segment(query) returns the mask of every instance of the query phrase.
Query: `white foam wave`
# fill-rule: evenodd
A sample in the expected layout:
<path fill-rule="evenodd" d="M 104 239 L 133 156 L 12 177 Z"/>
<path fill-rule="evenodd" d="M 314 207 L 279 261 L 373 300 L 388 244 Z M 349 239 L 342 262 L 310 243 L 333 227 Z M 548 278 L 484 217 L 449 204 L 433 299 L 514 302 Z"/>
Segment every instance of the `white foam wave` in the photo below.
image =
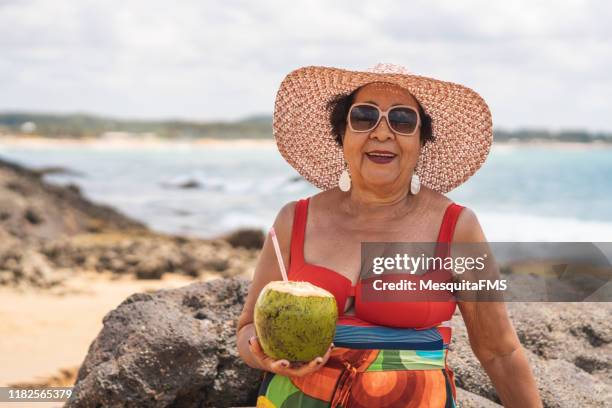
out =
<path fill-rule="evenodd" d="M 549 217 L 511 213 L 477 212 L 478 218 L 488 240 L 499 242 L 538 242 L 542 241 L 549 242 L 612 242 L 612 223 L 601 221 L 582 220 L 571 218 Z"/>
<path fill-rule="evenodd" d="M 219 231 L 228 232 L 241 228 L 258 228 L 265 229 L 271 225 L 270 220 L 254 215 L 243 212 L 228 212 L 219 219 L 217 223 Z"/>

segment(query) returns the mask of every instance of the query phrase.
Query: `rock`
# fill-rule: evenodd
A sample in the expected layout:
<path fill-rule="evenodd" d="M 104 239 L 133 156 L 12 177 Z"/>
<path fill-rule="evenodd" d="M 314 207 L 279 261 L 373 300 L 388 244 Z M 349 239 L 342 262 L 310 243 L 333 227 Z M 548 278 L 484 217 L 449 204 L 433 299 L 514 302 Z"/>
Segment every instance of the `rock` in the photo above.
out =
<path fill-rule="evenodd" d="M 43 166 L 45 167 L 40 167 L 31 170 L 38 176 L 41 177 L 48 175 L 59 175 L 81 176 L 85 175 L 82 172 L 76 171 L 66 167 L 58 166 Z"/>
<path fill-rule="evenodd" d="M 527 349 L 546 360 L 560 359 L 572 364 L 585 371 L 592 374 L 598 379 L 612 386 L 612 328 L 612 323 L 609 318 L 612 313 L 612 307 L 611 303 L 515 303 L 509 304 L 509 310 L 520 340 Z"/>
<path fill-rule="evenodd" d="M 610 406 L 612 402 L 612 383 L 611 379 L 612 365 L 608 333 L 612 326 L 608 316 L 612 313 L 612 304 L 606 303 L 508 303 L 508 310 L 535 375 L 545 407 L 589 407 Z M 495 390 L 480 364 L 471 351 L 465 327 L 460 317 L 456 316 L 454 320 L 453 339 L 449 356 L 449 364 L 455 370 L 457 386 L 493 401 L 499 402 Z M 580 363 L 592 369 L 593 375 L 581 368 Z"/>
<path fill-rule="evenodd" d="M 502 408 L 502 406 L 485 398 L 478 395 L 462 389 L 457 387 L 457 404 L 458 408 Z"/>
<path fill-rule="evenodd" d="M 243 247 L 249 249 L 262 249 L 265 238 L 265 234 L 259 229 L 239 229 L 226 237 L 226 241 L 230 243 L 234 247 Z"/>
<path fill-rule="evenodd" d="M 77 185 L 73 183 L 70 183 L 66 185 L 66 188 L 78 195 L 81 195 L 81 188 Z"/>
<path fill-rule="evenodd" d="M 13 272 L 11 271 L 4 270 L 0 270 L 0 285 L 8 285 L 12 283 L 13 283 Z"/>
<path fill-rule="evenodd" d="M 104 317 L 102 330 L 92 344 L 78 374 L 72 397 L 65 407 L 95 407 L 99 406 L 130 407 L 146 406 L 151 407 L 210 407 L 254 405 L 261 374 L 243 363 L 236 351 L 235 324 L 248 290 L 248 281 L 241 279 L 221 279 L 212 281 L 196 283 L 177 289 L 132 295 Z"/>
<path fill-rule="evenodd" d="M 177 187 L 183 189 L 192 189 L 199 188 L 201 187 L 201 183 L 196 180 L 187 180 L 183 182 L 178 184 L 177 183 Z"/>
<path fill-rule="evenodd" d="M 3 215 L 0 220 L 0 230 L 5 232 L 23 242 L 39 239 L 48 240 L 90 231 L 94 224 L 98 230 L 104 229 L 115 230 L 133 230 L 142 231 L 146 229 L 144 225 L 121 214 L 117 211 L 107 206 L 95 204 L 85 198 L 73 187 L 65 187 L 52 184 L 43 180 L 37 172 L 16 164 L 0 159 L 0 211 Z"/>
<path fill-rule="evenodd" d="M 27 251 L 22 259 L 20 268 L 22 274 L 31 280 L 40 280 L 46 282 L 51 282 L 52 280 L 53 270 L 43 256 L 37 252 L 33 251 Z"/>
<path fill-rule="evenodd" d="M 206 260 L 203 262 L 203 266 L 207 269 L 213 270 L 214 271 L 221 272 L 227 270 L 229 266 L 229 260 L 226 258 L 211 258 L 213 259 Z"/>
<path fill-rule="evenodd" d="M 42 288 L 49 288 L 60 283 L 64 276 L 55 276 L 57 275 L 44 256 L 38 252 L 30 248 L 22 248 L 16 244 L 16 246 L 6 249 L 0 251 L 0 275 L 1 273 L 0 285 L 23 286 L 32 286 Z"/>
<path fill-rule="evenodd" d="M 111 233 L 82 234 L 78 236 L 21 245 L 14 243 L 5 247 L 11 247 L 12 255 L 0 262 L 0 269 L 14 270 L 21 261 L 21 253 L 28 248 L 41 254 L 51 268 L 55 270 L 62 269 L 67 272 L 78 273 L 82 270 L 114 273 L 118 275 L 130 274 L 142 279 L 159 279 L 166 273 L 176 273 L 196 277 L 215 273 L 225 277 L 238 276 L 248 276 L 256 264 L 258 251 L 244 248 L 233 248 L 227 241 L 217 240 L 207 240 L 192 238 L 180 238 L 153 233 L 129 234 Z M 0 255 L 4 244 L 7 240 L 1 240 L 0 245 Z"/>
<path fill-rule="evenodd" d="M 155 257 L 156 258 L 144 259 L 137 265 L 135 274 L 137 278 L 142 279 L 160 279 L 166 271 L 166 262 L 162 259 Z"/>
<path fill-rule="evenodd" d="M 563 408 L 568 407 L 612 407 L 612 395 L 610 391 L 610 386 L 592 376 L 569 362 L 559 359 L 553 359 L 545 362 L 529 356 L 545 407 Z"/>
<path fill-rule="evenodd" d="M 172 180 L 167 181 L 163 181 L 159 184 L 165 188 L 192 189 L 203 189 L 215 191 L 219 191 L 224 189 L 224 185 L 221 181 L 207 180 L 204 183 L 199 177 L 179 177 Z"/>
<path fill-rule="evenodd" d="M 80 370 L 74 390 L 75 397 L 68 406 L 78 407 L 113 406 L 186 406 L 253 406 L 260 381 L 260 373 L 246 366 L 238 356 L 235 343 L 235 324 L 247 293 L 248 281 L 236 278 L 197 283 L 178 289 L 132 295 L 104 318 L 104 327 L 92 344 Z M 611 393 L 609 339 L 611 305 L 602 303 L 562 304 L 529 304 L 509 303 L 508 308 L 518 332 L 525 345 L 525 351 L 535 375 L 545 407 L 600 407 L 612 405 Z M 455 316 L 449 364 L 455 372 L 459 407 L 498 407 L 499 400 L 486 374 L 470 349 L 466 331 L 460 316 Z"/>
<path fill-rule="evenodd" d="M 31 208 L 27 208 L 24 214 L 24 218 L 31 224 L 35 225 L 40 224 L 44 221 L 41 215 L 35 210 Z"/>

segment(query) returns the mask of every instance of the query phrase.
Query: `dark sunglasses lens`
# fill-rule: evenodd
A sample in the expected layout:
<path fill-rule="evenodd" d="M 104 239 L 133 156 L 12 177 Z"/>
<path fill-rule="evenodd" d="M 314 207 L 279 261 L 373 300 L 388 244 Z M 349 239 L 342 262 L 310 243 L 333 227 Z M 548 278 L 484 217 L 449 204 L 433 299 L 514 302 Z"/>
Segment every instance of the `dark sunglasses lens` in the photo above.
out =
<path fill-rule="evenodd" d="M 407 108 L 395 108 L 390 111 L 388 115 L 389 119 L 389 123 L 393 130 L 399 133 L 410 134 L 414 132 L 417 126 L 418 120 L 417 114 L 414 110 Z"/>
<path fill-rule="evenodd" d="M 358 131 L 366 131 L 372 129 L 378 121 L 379 112 L 375 107 L 366 105 L 357 105 L 352 108 L 350 114 L 350 123 L 353 130 Z"/>

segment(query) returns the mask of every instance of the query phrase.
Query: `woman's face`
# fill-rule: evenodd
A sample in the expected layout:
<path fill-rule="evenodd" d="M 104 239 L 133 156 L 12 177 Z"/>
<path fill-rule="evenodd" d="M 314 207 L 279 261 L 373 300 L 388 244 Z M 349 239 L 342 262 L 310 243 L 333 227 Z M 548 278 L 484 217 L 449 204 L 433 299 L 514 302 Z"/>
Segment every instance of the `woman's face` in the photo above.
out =
<path fill-rule="evenodd" d="M 394 192 L 398 189 L 408 189 L 413 170 L 417 164 L 420 152 L 420 127 L 414 135 L 408 136 L 396 134 L 389 126 L 385 118 L 381 118 L 376 128 L 368 132 L 353 132 L 347 124 L 343 142 L 344 156 L 350 171 L 353 188 L 361 188 L 377 190 L 388 192 Z M 395 105 L 404 105 L 413 106 L 418 112 L 418 104 L 414 97 L 406 90 L 396 85 L 387 83 L 372 83 L 364 86 L 356 93 L 353 104 L 365 102 L 377 105 L 383 112 Z M 394 155 L 390 161 L 384 162 L 373 155 L 375 151 L 387 152 Z"/>

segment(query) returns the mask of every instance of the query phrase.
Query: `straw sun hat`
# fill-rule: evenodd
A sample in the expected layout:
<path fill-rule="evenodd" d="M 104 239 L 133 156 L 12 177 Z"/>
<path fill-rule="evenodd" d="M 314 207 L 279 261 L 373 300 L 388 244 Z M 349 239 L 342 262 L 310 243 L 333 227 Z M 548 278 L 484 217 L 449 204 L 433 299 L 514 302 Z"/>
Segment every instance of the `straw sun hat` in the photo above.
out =
<path fill-rule="evenodd" d="M 433 141 L 427 142 L 422 148 L 416 170 L 422 184 L 442 193 L 446 193 L 463 183 L 479 169 L 488 155 L 492 141 L 492 120 L 490 110 L 481 96 L 469 88 L 458 84 L 410 74 L 402 67 L 389 64 L 379 64 L 367 71 L 352 71 L 328 67 L 309 66 L 297 69 L 288 74 L 282 82 L 276 96 L 273 120 L 273 130 L 278 149 L 287 162 L 306 179 L 320 189 L 326 190 L 337 186 L 340 175 L 346 167 L 342 149 L 336 142 L 332 133 L 328 103 L 339 94 L 349 94 L 359 87 L 371 82 L 389 82 L 405 88 L 415 97 L 432 120 Z"/>

